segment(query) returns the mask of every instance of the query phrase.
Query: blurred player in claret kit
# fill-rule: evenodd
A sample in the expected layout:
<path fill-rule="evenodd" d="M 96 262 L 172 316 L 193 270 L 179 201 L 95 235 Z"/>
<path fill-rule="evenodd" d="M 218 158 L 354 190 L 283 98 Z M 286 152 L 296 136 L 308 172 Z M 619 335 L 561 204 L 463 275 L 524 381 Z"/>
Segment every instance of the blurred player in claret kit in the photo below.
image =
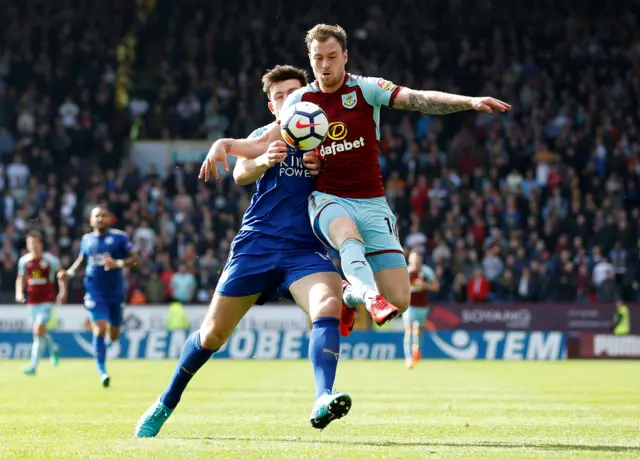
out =
<path fill-rule="evenodd" d="M 108 327 L 111 343 L 119 338 L 123 317 L 123 306 L 125 295 L 123 268 L 137 266 L 138 258 L 126 233 L 109 227 L 113 219 L 106 207 L 98 206 L 91 210 L 90 222 L 93 232 L 86 234 L 82 237 L 79 256 L 69 269 L 60 273 L 59 277 L 64 280 L 74 276 L 82 264 L 86 260 L 87 264 L 84 280 L 85 291 L 84 305 L 89 313 L 93 332 L 93 351 L 102 385 L 107 388 L 110 384 L 110 377 L 106 370 L 106 333 Z"/>
<path fill-rule="evenodd" d="M 396 233 L 396 218 L 386 202 L 379 160 L 379 115 L 381 106 L 443 115 L 468 110 L 491 112 L 495 109 L 504 112 L 511 106 L 491 97 L 471 97 L 432 91 L 420 91 L 402 87 L 383 79 L 352 75 L 344 72 L 348 57 L 346 32 L 339 26 L 318 24 L 307 33 L 306 40 L 310 62 L 317 80 L 288 96 L 282 111 L 301 101 L 315 103 L 323 109 L 331 123 L 328 136 L 319 150 L 323 167 L 309 200 L 309 213 L 315 233 L 322 241 L 340 252 L 341 266 L 348 281 L 345 285 L 344 300 L 345 306 L 341 314 L 340 333 L 346 336 L 351 332 L 355 318 L 355 306 L 364 303 L 376 324 L 381 325 L 406 310 L 409 305 L 411 290 L 405 257 Z M 279 127 L 274 125 L 257 139 L 220 139 L 214 143 L 201 168 L 201 177 L 217 176 L 216 164 L 221 161 L 226 169 L 226 154 L 247 158 L 255 158 L 261 155 L 272 142 L 283 139 Z M 286 145 L 282 141 L 279 151 L 286 152 Z"/>
<path fill-rule="evenodd" d="M 33 335 L 33 341 L 30 364 L 23 372 L 29 375 L 35 375 L 39 360 L 45 350 L 49 350 L 51 361 L 55 367 L 59 364 L 59 348 L 47 332 L 47 324 L 51 318 L 55 302 L 59 304 L 66 301 L 67 291 L 65 283 L 58 279 L 59 291 L 56 299 L 55 281 L 60 265 L 58 258 L 49 253 L 43 251 L 43 243 L 41 234 L 34 231 L 28 234 L 26 238 L 27 253 L 18 260 L 18 275 L 16 281 L 15 299 L 19 303 L 27 302 L 32 319 Z"/>
<path fill-rule="evenodd" d="M 423 263 L 423 256 L 418 250 L 412 250 L 409 255 L 408 269 L 411 285 L 411 295 L 410 306 L 403 315 L 403 320 L 405 328 L 404 343 L 404 351 L 406 366 L 411 369 L 420 359 L 421 340 L 425 322 L 427 318 L 429 310 L 428 305 L 428 292 L 438 292 L 440 288 L 439 282 L 433 270 L 428 266 Z"/>
<path fill-rule="evenodd" d="M 292 148 L 280 153 L 278 145 L 271 145 L 256 160 L 239 160 L 234 170 L 235 183 L 244 185 L 257 181 L 257 190 L 243 218 L 241 229 L 232 244 L 230 254 L 201 328 L 188 338 L 170 383 L 158 399 L 140 419 L 135 432 L 138 437 L 153 437 L 157 435 L 168 418 L 173 412 L 192 377 L 228 339 L 241 319 L 254 304 L 260 304 L 280 291 L 288 291 L 292 298 L 309 316 L 313 323 L 309 343 L 309 357 L 313 367 L 315 394 L 310 423 L 315 428 L 322 429 L 331 422 L 348 414 L 352 401 L 348 394 L 333 391 L 339 356 L 339 320 L 342 303 L 342 288 L 341 279 L 325 250 L 312 231 L 306 212 L 308 197 L 315 187 L 312 173 L 304 167 L 305 154 Z M 269 99 L 269 108 L 277 117 L 286 99 L 296 90 L 307 84 L 306 72 L 291 66 L 277 66 L 263 75 L 263 89 Z M 276 123 L 272 123 L 253 132 L 248 138 L 258 137 Z"/>

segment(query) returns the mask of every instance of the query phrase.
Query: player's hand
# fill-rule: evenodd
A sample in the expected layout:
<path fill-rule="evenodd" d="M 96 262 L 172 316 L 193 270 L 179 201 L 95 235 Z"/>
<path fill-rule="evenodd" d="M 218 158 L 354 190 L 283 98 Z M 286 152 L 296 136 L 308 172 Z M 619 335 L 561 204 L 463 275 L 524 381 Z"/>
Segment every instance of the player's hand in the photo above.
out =
<path fill-rule="evenodd" d="M 260 166 L 270 168 L 276 164 L 284 162 L 288 154 L 287 152 L 282 152 L 283 147 L 286 151 L 286 145 L 283 141 L 273 141 L 269 146 L 267 152 L 256 159 L 257 166 Z"/>
<path fill-rule="evenodd" d="M 425 289 L 426 285 L 428 284 L 424 279 L 420 278 L 419 278 L 414 281 L 413 286 L 421 291 Z"/>
<path fill-rule="evenodd" d="M 58 293 L 57 297 L 56 298 L 56 303 L 60 305 L 66 303 L 67 299 L 67 295 L 66 294 Z"/>
<path fill-rule="evenodd" d="M 222 138 L 212 145 L 205 159 L 202 164 L 199 175 L 200 180 L 203 178 L 206 183 L 212 174 L 215 179 L 219 179 L 219 174 L 217 168 L 217 164 L 220 162 L 227 173 L 229 169 L 227 162 L 227 153 L 225 150 L 225 146 L 222 141 Z"/>
<path fill-rule="evenodd" d="M 15 301 L 16 299 L 16 303 L 25 303 L 25 298 L 23 292 L 16 294 Z"/>
<path fill-rule="evenodd" d="M 492 113 L 492 110 L 495 109 L 501 112 L 505 112 L 511 108 L 511 105 L 507 104 L 507 103 L 492 97 L 473 97 L 471 103 L 472 109 L 478 111 L 484 111 L 488 113 Z"/>
<path fill-rule="evenodd" d="M 312 176 L 316 176 L 320 174 L 322 167 L 322 160 L 319 155 L 314 151 L 304 153 L 303 158 L 304 167 L 311 171 L 310 172 Z"/>
<path fill-rule="evenodd" d="M 116 269 L 117 267 L 116 261 L 113 258 L 109 257 L 104 257 L 104 267 L 106 271 L 113 270 L 111 269 Z"/>

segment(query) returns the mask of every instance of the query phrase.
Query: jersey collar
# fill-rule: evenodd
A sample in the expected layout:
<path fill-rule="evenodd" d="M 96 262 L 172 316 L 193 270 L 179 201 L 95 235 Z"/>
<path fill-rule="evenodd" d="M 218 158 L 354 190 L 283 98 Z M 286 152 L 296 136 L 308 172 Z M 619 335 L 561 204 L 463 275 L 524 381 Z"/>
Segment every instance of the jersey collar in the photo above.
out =
<path fill-rule="evenodd" d="M 346 71 L 345 73 L 343 83 L 337 90 L 331 93 L 327 93 L 322 91 L 317 80 L 312 83 L 316 86 L 318 92 L 324 95 L 330 95 L 335 94 L 339 92 L 345 87 L 350 76 Z"/>

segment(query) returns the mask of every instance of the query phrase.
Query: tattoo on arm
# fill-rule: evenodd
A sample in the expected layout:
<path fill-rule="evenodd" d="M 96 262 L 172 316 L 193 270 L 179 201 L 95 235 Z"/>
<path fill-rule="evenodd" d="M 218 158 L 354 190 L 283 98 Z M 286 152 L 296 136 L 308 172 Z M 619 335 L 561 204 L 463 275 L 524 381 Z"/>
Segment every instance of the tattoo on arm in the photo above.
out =
<path fill-rule="evenodd" d="M 223 145 L 224 151 L 227 154 L 229 154 L 231 150 L 232 146 L 230 142 L 229 144 L 228 142 Z"/>
<path fill-rule="evenodd" d="M 398 104 L 398 108 L 408 110 L 416 110 L 423 113 L 441 115 L 449 114 L 470 109 L 470 107 L 466 104 L 450 104 L 439 101 L 424 93 L 419 97 L 413 94 L 409 94 L 409 102 L 401 102 Z"/>

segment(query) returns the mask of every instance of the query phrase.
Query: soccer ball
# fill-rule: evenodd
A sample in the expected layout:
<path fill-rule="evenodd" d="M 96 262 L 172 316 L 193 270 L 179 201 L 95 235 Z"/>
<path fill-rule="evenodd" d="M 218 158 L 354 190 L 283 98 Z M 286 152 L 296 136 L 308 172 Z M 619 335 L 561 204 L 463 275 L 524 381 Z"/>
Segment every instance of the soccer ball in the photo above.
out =
<path fill-rule="evenodd" d="M 329 124 L 328 118 L 322 108 L 315 104 L 308 102 L 299 102 L 290 107 L 280 116 L 282 137 L 287 144 L 292 147 L 302 151 L 309 151 L 313 150 L 322 144 L 326 137 L 328 132 Z"/>

